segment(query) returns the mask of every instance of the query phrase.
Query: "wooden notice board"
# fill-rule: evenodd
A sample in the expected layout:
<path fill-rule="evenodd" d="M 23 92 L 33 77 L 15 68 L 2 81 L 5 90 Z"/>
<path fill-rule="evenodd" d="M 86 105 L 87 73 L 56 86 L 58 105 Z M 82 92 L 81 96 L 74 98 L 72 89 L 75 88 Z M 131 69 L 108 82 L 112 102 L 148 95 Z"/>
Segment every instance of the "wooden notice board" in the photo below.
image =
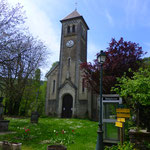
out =
<path fill-rule="evenodd" d="M 130 118 L 130 114 L 121 113 L 117 113 L 117 117 L 120 118 Z"/>
<path fill-rule="evenodd" d="M 117 121 L 120 122 L 125 122 L 125 118 L 117 118 Z"/>
<path fill-rule="evenodd" d="M 121 127 L 123 127 L 123 123 L 119 122 L 115 122 L 115 126 L 123 128 Z"/>
<path fill-rule="evenodd" d="M 119 113 L 130 113 L 130 109 L 124 109 L 126 108 L 120 109 L 122 108 L 120 108 L 116 109 L 116 112 Z"/>

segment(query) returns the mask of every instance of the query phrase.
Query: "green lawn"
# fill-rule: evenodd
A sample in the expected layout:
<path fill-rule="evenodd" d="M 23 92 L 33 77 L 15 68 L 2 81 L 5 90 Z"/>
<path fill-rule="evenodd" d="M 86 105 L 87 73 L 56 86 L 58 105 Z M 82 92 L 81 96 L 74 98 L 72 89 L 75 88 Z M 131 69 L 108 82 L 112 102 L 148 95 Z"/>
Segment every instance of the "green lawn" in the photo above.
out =
<path fill-rule="evenodd" d="M 38 124 L 31 124 L 30 122 L 30 118 L 24 119 L 10 118 L 6 118 L 10 121 L 9 126 L 9 130 L 16 133 L 5 135 L 0 135 L 0 141 L 2 141 L 6 140 L 12 142 L 21 142 L 22 144 L 22 150 L 46 150 L 47 145 L 58 144 L 62 144 L 66 146 L 68 150 L 94 150 L 96 146 L 97 133 L 98 123 L 93 121 L 77 119 L 68 119 L 48 118 L 40 118 Z"/>

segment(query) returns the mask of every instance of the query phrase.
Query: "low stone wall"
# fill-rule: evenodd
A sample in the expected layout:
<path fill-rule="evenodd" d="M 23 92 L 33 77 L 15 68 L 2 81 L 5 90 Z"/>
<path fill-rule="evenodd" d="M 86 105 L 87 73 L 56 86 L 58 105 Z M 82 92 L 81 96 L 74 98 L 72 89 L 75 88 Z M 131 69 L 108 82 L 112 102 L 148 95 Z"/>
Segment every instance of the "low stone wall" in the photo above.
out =
<path fill-rule="evenodd" d="M 140 131 L 130 130 L 129 133 L 130 142 L 135 144 L 135 148 L 137 148 L 139 150 L 148 150 L 147 146 L 146 148 L 146 143 L 150 143 L 150 132 L 142 131 Z"/>
<path fill-rule="evenodd" d="M 7 141 L 0 141 L 0 150 L 21 150 L 21 147 L 22 143 L 11 143 Z"/>

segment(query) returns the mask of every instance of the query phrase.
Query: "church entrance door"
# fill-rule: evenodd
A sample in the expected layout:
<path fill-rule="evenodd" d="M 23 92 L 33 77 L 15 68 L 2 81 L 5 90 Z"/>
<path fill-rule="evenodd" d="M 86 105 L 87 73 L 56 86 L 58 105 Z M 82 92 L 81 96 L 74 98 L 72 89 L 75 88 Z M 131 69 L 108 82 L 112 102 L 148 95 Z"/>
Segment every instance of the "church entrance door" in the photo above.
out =
<path fill-rule="evenodd" d="M 73 103 L 73 99 L 71 95 L 69 94 L 65 95 L 63 98 L 62 111 L 62 118 L 71 118 L 72 116 L 72 111 Z"/>

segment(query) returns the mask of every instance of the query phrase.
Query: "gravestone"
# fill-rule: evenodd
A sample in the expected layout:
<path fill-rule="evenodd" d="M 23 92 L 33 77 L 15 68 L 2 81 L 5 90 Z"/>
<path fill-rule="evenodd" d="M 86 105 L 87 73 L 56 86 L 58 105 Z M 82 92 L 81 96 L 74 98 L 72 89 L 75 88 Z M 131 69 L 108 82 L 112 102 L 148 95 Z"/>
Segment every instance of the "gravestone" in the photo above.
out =
<path fill-rule="evenodd" d="M 39 113 L 37 112 L 32 112 L 31 115 L 31 123 L 38 123 Z"/>
<path fill-rule="evenodd" d="M 67 150 L 67 148 L 65 146 L 61 145 L 51 145 L 47 147 L 47 150 Z"/>

